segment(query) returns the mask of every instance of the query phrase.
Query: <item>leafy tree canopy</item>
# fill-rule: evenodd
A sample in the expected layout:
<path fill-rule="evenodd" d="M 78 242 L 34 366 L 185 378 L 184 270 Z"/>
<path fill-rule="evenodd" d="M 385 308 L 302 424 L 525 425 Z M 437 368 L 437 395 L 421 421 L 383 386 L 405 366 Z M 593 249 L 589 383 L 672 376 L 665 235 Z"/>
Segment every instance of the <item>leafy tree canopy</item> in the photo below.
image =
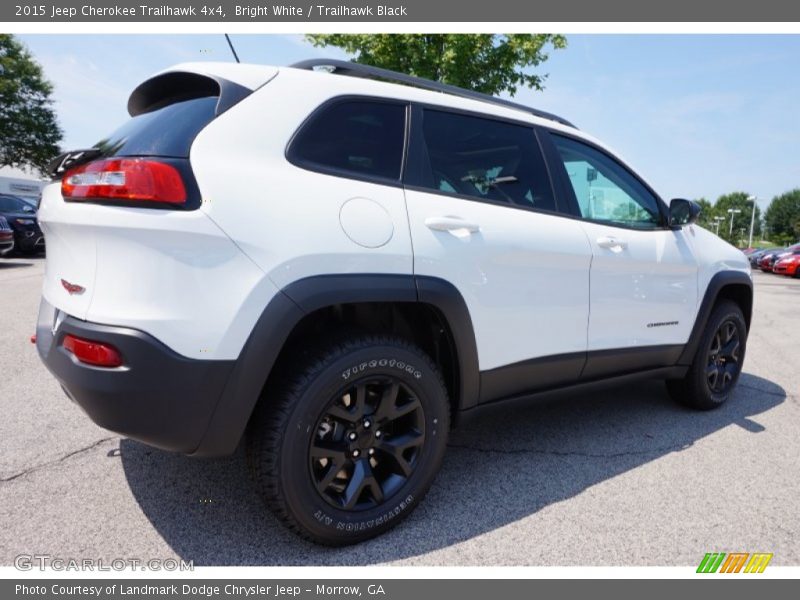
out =
<path fill-rule="evenodd" d="M 52 86 L 44 77 L 41 68 L 25 47 L 11 35 L 0 33 L 0 166 L 33 167 L 42 170 L 52 158 L 59 153 L 59 142 L 63 136 L 52 107 Z"/>
<path fill-rule="evenodd" d="M 765 213 L 765 222 L 771 239 L 777 243 L 789 244 L 800 240 L 800 189 L 794 189 L 773 199 Z"/>
<path fill-rule="evenodd" d="M 547 75 L 528 73 L 525 69 L 538 66 L 549 58 L 547 48 L 558 49 L 565 48 L 567 44 L 566 36 L 553 34 L 510 34 L 506 35 L 486 34 L 310 34 L 305 37 L 316 46 L 334 46 L 355 55 L 353 61 L 409 74 L 493 95 L 505 92 L 514 95 L 520 86 L 541 90 Z"/>

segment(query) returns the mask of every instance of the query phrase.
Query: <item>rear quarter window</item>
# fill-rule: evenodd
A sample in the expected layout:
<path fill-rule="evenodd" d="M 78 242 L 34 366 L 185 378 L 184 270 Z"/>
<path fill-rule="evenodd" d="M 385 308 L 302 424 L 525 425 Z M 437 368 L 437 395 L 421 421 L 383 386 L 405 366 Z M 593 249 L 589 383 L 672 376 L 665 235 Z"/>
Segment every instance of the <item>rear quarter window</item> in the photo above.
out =
<path fill-rule="evenodd" d="M 406 104 L 365 100 L 342 100 L 320 108 L 305 122 L 292 141 L 287 152 L 287 158 L 295 165 L 311 170 L 363 179 L 376 179 L 396 182 L 400 180 L 402 166 L 405 132 Z"/>

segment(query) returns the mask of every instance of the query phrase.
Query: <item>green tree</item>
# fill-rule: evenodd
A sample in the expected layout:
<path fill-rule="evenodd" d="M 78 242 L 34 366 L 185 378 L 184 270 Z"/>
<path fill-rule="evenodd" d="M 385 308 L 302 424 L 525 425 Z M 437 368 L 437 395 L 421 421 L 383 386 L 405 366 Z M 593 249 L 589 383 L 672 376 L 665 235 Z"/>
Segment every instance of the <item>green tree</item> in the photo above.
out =
<path fill-rule="evenodd" d="M 753 208 L 753 203 L 747 200 L 750 194 L 744 192 L 733 192 L 719 197 L 714 206 L 715 216 L 720 216 L 726 219 L 720 223 L 719 236 L 735 246 L 746 245 L 748 241 Z M 761 233 L 761 210 L 756 204 L 753 239 L 757 240 Z M 733 226 L 731 234 L 731 214 L 728 210 L 738 210 L 738 213 L 733 213 Z"/>
<path fill-rule="evenodd" d="M 800 239 L 800 189 L 795 189 L 774 198 L 765 212 L 765 223 L 769 231 L 770 239 L 777 243 L 786 244 L 792 243 Z"/>
<path fill-rule="evenodd" d="M 510 34 L 506 35 L 486 34 L 310 34 L 305 37 L 315 46 L 335 46 L 355 55 L 353 61 L 409 74 L 493 95 L 506 91 L 514 95 L 519 87 L 528 87 L 541 90 L 547 75 L 528 73 L 525 69 L 538 66 L 549 58 L 546 48 L 560 49 L 566 47 L 566 36 L 551 34 Z"/>
<path fill-rule="evenodd" d="M 716 222 L 714 219 L 716 213 L 711 202 L 704 198 L 694 200 L 700 206 L 701 212 L 698 220 L 698 224 L 703 227 L 712 231 L 716 231 Z"/>
<path fill-rule="evenodd" d="M 24 46 L 10 34 L 0 34 L 0 166 L 33 167 L 42 170 L 53 157 L 59 153 L 58 143 L 63 136 L 52 107 L 52 86 L 44 77 L 41 68 Z"/>

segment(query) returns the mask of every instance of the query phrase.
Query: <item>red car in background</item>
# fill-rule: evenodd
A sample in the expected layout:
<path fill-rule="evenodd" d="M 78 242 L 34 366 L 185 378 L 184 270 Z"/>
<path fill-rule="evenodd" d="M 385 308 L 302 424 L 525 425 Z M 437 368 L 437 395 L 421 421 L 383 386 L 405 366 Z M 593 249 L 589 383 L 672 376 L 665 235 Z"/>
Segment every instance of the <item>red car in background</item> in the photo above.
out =
<path fill-rule="evenodd" d="M 789 276 L 800 277 L 800 250 L 795 250 L 792 254 L 779 259 L 775 263 L 772 269 L 774 273 L 781 274 Z"/>
<path fill-rule="evenodd" d="M 765 253 L 759 261 L 758 267 L 765 272 L 773 272 L 773 269 L 776 262 L 783 258 L 794 254 L 795 252 L 800 251 L 800 243 L 798 243 L 785 248 L 772 251 Z"/>
<path fill-rule="evenodd" d="M 759 260 L 758 266 L 762 271 L 767 272 L 772 272 L 772 267 L 773 259 L 781 250 L 775 251 L 764 254 Z"/>
<path fill-rule="evenodd" d="M 0 215 L 0 257 L 10 252 L 14 247 L 14 238 L 13 231 L 4 217 Z"/>

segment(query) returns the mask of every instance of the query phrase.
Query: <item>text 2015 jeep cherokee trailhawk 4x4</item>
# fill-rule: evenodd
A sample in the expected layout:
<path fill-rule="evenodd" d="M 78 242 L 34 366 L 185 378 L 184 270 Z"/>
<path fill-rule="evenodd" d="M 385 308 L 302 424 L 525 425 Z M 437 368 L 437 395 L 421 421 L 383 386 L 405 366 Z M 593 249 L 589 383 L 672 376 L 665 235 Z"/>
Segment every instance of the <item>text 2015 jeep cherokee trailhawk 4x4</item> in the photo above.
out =
<path fill-rule="evenodd" d="M 39 354 L 73 400 L 99 425 L 153 446 L 199 456 L 230 454 L 245 435 L 249 465 L 263 497 L 284 523 L 309 539 L 328 544 L 352 543 L 376 535 L 400 521 L 421 501 L 439 468 L 452 422 L 480 406 L 548 390 L 616 378 L 664 378 L 673 397 L 690 406 L 708 410 L 726 401 L 740 374 L 751 315 L 752 283 L 745 255 L 695 224 L 698 208 L 684 199 L 666 205 L 646 183 L 601 144 L 559 117 L 502 100 L 378 69 L 334 61 L 310 61 L 287 68 L 230 64 L 185 64 L 156 75 L 133 90 L 128 107 L 133 119 L 92 148 L 62 155 L 50 166 L 58 182 L 46 188 L 39 213 L 49 248 L 37 336 Z"/>

